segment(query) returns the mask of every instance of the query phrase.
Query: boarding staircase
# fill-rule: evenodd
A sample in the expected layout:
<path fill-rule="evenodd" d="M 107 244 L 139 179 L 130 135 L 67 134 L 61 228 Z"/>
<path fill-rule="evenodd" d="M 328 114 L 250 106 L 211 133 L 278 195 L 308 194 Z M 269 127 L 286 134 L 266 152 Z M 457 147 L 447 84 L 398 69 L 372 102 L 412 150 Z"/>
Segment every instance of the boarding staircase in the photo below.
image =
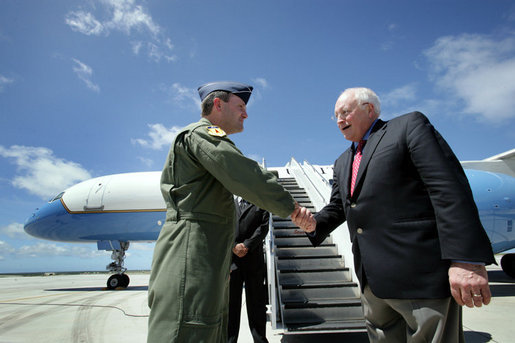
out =
<path fill-rule="evenodd" d="M 319 246 L 314 248 L 305 234 L 289 220 L 273 215 L 270 224 L 270 230 L 267 242 L 268 275 L 271 321 L 274 328 L 281 328 L 287 333 L 344 332 L 365 331 L 364 320 L 361 305 L 359 284 L 353 280 L 353 272 L 347 265 L 352 263 L 350 250 L 344 259 L 331 235 Z M 306 189 L 299 186 L 298 179 L 305 185 L 310 181 L 311 197 L 317 197 L 312 188 L 317 188 L 309 178 L 315 178 L 317 173 L 309 175 L 304 170 L 312 166 L 300 166 L 296 161 L 292 160 L 297 168 L 301 169 L 300 176 L 293 173 L 292 177 L 279 178 L 279 182 L 288 190 L 300 205 L 316 213 L 316 209 Z M 351 249 L 349 244 L 345 249 Z"/>

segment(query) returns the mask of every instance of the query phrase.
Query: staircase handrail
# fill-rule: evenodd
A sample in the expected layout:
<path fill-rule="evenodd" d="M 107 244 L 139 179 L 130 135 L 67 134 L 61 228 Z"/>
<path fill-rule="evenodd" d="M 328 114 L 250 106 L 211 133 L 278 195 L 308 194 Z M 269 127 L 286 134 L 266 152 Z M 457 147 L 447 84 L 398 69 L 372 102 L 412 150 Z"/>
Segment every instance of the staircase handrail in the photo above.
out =
<path fill-rule="evenodd" d="M 324 207 L 329 201 L 331 187 L 327 181 L 307 162 L 303 162 L 306 167 L 304 167 L 292 157 L 287 166 L 290 172 L 295 178 L 300 187 L 304 188 L 310 197 L 311 202 L 317 211 Z"/>
<path fill-rule="evenodd" d="M 277 296 L 276 281 L 275 248 L 274 250 L 275 242 L 274 244 L 273 225 L 273 215 L 269 211 L 269 229 L 265 240 L 267 265 L 268 294 L 270 307 L 271 311 L 270 318 L 273 330 L 277 328 L 277 309 L 278 301 Z"/>

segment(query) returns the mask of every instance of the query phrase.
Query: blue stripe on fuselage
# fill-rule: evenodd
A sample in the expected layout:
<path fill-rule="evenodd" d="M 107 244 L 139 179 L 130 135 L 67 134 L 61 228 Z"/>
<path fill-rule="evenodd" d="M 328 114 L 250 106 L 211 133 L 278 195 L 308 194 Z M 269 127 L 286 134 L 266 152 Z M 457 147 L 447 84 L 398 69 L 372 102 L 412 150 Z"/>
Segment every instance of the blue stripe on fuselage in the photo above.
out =
<path fill-rule="evenodd" d="M 31 235 L 39 238 L 56 241 L 71 242 L 95 242 L 99 240 L 144 241 L 153 241 L 157 239 L 161 228 L 160 223 L 165 223 L 165 211 L 132 211 L 122 212 L 70 213 L 65 209 L 60 201 L 54 201 L 46 204 L 36 211 L 25 223 L 25 231 Z"/>

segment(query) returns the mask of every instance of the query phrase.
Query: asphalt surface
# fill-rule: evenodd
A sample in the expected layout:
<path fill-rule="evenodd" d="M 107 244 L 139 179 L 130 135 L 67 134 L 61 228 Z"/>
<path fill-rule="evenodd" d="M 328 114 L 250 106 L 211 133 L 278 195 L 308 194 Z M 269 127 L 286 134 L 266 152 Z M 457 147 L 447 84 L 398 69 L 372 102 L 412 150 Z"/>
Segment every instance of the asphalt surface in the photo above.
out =
<path fill-rule="evenodd" d="M 131 283 L 127 289 L 119 290 L 105 290 L 105 284 L 109 275 L 104 273 L 83 274 L 63 274 L 42 276 L 0 275 L 0 343 L 54 342 L 146 342 L 148 312 L 147 295 L 149 274 L 144 272 L 130 273 Z M 489 277 L 493 298 L 490 305 L 474 309 L 464 308 L 464 326 L 466 341 L 470 343 L 501 342 L 515 342 L 515 279 L 509 278 L 497 266 L 489 267 Z M 267 336 L 270 343 L 304 343 L 337 342 L 355 343 L 369 342 L 365 333 L 329 334 L 286 334 L 281 330 L 273 330 L 268 321 Z M 239 343 L 253 343 L 246 317 L 245 304 L 243 304 Z"/>

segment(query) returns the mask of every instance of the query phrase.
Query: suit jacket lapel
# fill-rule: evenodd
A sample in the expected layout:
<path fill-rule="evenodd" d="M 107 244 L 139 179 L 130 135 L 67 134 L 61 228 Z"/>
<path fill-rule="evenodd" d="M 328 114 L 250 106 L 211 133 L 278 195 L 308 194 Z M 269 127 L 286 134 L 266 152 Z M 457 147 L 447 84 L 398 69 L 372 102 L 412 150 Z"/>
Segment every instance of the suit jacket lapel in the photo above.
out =
<path fill-rule="evenodd" d="M 359 167 L 357 176 L 356 181 L 356 188 L 354 194 L 355 196 L 359 193 L 358 186 L 362 181 L 362 178 L 367 168 L 372 156 L 385 133 L 386 129 L 387 123 L 379 119 L 374 126 L 362 152 L 363 156 Z"/>
<path fill-rule="evenodd" d="M 240 217 L 244 217 L 251 207 L 251 204 L 245 201 L 245 202 L 240 212 Z"/>
<path fill-rule="evenodd" d="M 235 213 L 236 217 L 235 224 L 235 239 L 238 235 L 239 233 L 239 219 L 241 215 L 241 211 L 240 211 L 238 198 L 235 197 L 234 199 L 235 207 Z"/>

